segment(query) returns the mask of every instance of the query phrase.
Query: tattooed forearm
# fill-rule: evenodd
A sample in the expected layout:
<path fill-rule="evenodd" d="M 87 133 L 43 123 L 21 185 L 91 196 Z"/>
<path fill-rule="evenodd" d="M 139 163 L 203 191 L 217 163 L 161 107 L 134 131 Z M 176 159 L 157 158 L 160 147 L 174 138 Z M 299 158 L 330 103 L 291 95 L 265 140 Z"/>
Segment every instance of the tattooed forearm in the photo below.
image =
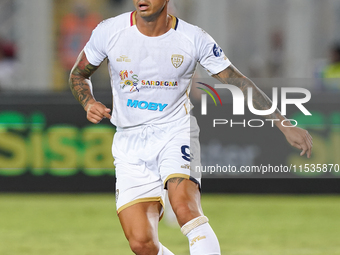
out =
<path fill-rule="evenodd" d="M 232 65 L 225 70 L 218 74 L 213 76 L 221 82 L 227 84 L 235 85 L 241 89 L 246 100 L 248 96 L 248 87 L 252 88 L 253 94 L 252 100 L 254 108 L 258 110 L 267 110 L 271 108 L 272 104 L 271 100 L 249 79 L 242 74 L 237 68 Z M 264 118 L 271 119 L 280 119 L 283 117 L 277 108 L 272 114 L 264 116 Z"/>
<path fill-rule="evenodd" d="M 78 102 L 84 107 L 85 107 L 90 99 L 93 98 L 91 91 L 91 88 L 90 81 L 78 76 L 72 75 L 71 74 L 70 81 L 70 86 L 72 93 Z"/>
<path fill-rule="evenodd" d="M 70 88 L 74 96 L 79 103 L 85 108 L 89 101 L 94 98 L 92 94 L 92 88 L 91 90 L 92 85 L 90 80 L 90 76 L 99 68 L 90 64 L 86 58 L 85 53 L 81 52 L 71 72 L 69 82 Z"/>

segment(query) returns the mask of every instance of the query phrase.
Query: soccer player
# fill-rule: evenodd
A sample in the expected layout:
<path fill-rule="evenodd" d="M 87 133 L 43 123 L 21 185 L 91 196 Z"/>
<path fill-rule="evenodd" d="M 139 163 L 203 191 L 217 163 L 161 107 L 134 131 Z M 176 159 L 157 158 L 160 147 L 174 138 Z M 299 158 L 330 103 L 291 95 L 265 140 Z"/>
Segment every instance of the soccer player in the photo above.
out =
<path fill-rule="evenodd" d="M 80 54 L 70 75 L 70 87 L 75 97 L 87 112 L 87 118 L 90 122 L 98 123 L 104 118 L 109 118 L 117 128 L 112 147 L 112 151 L 115 161 L 117 182 L 116 199 L 118 217 L 133 252 L 139 255 L 173 254 L 158 241 L 158 223 L 163 211 L 164 188 L 168 190 L 169 199 L 183 234 L 189 238 L 190 253 L 195 255 L 220 254 L 220 248 L 217 238 L 203 213 L 200 203 L 200 176 L 194 174 L 189 168 L 199 163 L 198 129 L 194 118 L 189 115 L 191 104 L 188 96 L 192 78 L 198 61 L 213 77 L 224 83 L 237 85 L 245 94 L 249 86 L 253 88 L 253 104 L 258 109 L 269 109 L 272 103 L 255 85 L 232 65 L 221 49 L 211 37 L 201 29 L 168 14 L 167 9 L 169 0 L 133 0 L 136 10 L 104 21 L 98 25 L 84 49 Z M 108 59 L 113 98 L 113 111 L 94 99 L 90 77 L 106 58 Z M 284 128 L 278 121 L 277 126 L 283 133 L 290 144 L 301 150 L 301 155 L 311 156 L 312 140 L 307 131 L 296 127 Z M 284 116 L 277 110 L 267 118 L 285 120 Z"/>

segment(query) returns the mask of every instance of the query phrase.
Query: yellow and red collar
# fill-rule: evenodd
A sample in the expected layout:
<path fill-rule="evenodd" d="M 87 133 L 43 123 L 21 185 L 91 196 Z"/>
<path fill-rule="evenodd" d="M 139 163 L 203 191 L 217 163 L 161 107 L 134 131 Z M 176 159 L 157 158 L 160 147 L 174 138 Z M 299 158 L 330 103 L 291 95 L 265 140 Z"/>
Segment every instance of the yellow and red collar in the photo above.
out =
<path fill-rule="evenodd" d="M 179 21 L 178 18 L 170 14 L 169 14 L 172 18 L 172 29 L 176 30 L 178 26 Z M 131 26 L 137 25 L 136 24 L 136 11 L 133 11 L 131 14 L 130 20 Z"/>

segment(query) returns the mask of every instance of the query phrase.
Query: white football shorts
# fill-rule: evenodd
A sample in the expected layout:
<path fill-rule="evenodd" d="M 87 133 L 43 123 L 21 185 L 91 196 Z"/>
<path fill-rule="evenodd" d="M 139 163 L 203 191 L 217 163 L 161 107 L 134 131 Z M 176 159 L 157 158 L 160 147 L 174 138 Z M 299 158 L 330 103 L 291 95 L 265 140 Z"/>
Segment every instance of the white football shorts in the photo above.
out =
<path fill-rule="evenodd" d="M 187 114 L 184 118 L 165 124 L 152 124 L 129 128 L 118 128 L 113 140 L 112 153 L 115 159 L 114 163 L 116 171 L 116 200 L 117 214 L 126 208 L 137 203 L 144 202 L 157 201 L 161 203 L 164 209 L 164 200 L 166 184 L 170 178 L 179 177 L 189 179 L 196 183 L 200 186 L 201 176 L 199 172 L 194 172 L 195 166 L 200 166 L 200 149 L 198 137 L 199 133 L 199 129 L 195 118 Z"/>

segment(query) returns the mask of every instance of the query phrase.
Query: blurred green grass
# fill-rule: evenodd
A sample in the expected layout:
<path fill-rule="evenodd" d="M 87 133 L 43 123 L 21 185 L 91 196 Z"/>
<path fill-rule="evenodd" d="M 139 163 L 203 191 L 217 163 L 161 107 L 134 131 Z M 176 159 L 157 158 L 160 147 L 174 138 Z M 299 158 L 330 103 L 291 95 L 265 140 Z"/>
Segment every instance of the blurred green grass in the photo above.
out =
<path fill-rule="evenodd" d="M 203 208 L 220 241 L 222 254 L 239 255 L 332 255 L 340 254 L 340 196 L 311 196 L 239 195 L 202 195 L 202 202 Z M 91 194 L 73 195 L 0 194 L 0 255 L 7 255 L 98 255 L 127 255 L 131 254 L 115 212 L 115 204 L 114 195 Z M 179 227 L 168 227 L 162 219 L 159 230 L 160 241 L 177 255 L 189 254 L 187 239 L 181 233 Z"/>

